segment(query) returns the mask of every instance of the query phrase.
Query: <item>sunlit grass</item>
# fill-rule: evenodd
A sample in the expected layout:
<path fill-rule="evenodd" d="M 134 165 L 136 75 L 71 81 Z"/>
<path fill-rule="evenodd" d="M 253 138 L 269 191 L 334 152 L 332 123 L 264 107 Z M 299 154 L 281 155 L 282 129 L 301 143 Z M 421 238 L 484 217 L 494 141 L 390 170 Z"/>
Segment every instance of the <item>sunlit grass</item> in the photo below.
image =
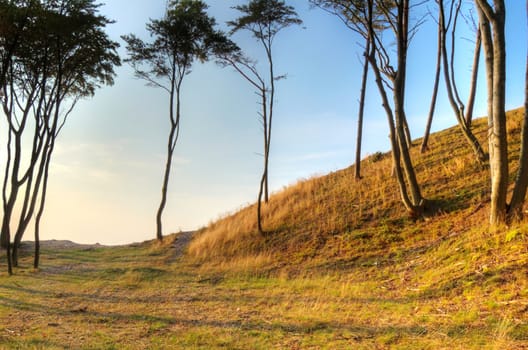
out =
<path fill-rule="evenodd" d="M 174 247 L 178 234 L 169 236 L 162 243 L 148 242 L 124 247 L 54 250 L 44 250 L 40 270 L 33 271 L 29 253 L 22 257 L 21 267 L 12 278 L 0 269 L 0 348 L 29 349 L 369 349 L 522 349 L 528 341 L 528 223 L 522 222 L 490 231 L 487 226 L 489 170 L 477 164 L 457 128 L 432 135 L 429 153 L 422 155 L 413 149 L 413 155 L 425 196 L 429 199 L 427 216 L 419 220 L 408 219 L 400 203 L 389 154 L 375 154 L 364 160 L 362 181 L 355 181 L 352 168 L 335 172 L 323 177 L 306 179 L 273 195 L 264 208 L 264 237 L 257 233 L 255 206 L 250 206 L 211 224 L 199 232 L 183 257 L 176 256 Z M 509 116 L 510 140 L 518 139 L 521 113 L 515 110 Z M 476 133 L 485 147 L 485 120 L 475 122 Z M 512 160 L 519 150 L 516 145 L 510 149 Z"/>

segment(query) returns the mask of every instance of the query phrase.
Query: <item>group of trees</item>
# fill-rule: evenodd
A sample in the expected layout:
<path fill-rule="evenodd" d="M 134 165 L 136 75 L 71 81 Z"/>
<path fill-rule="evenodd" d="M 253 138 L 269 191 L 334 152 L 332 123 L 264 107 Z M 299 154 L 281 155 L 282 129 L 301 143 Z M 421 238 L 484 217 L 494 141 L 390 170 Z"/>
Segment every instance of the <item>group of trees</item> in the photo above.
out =
<path fill-rule="evenodd" d="M 94 0 L 0 0 L 0 98 L 7 130 L 5 171 L 2 187 L 3 214 L 0 241 L 7 250 L 8 271 L 18 264 L 18 250 L 23 236 L 34 217 L 35 249 L 35 268 L 39 258 L 39 226 L 45 204 L 49 167 L 56 139 L 79 99 L 92 96 L 99 86 L 113 84 L 114 67 L 121 63 L 116 51 L 118 44 L 110 40 L 104 30 L 111 21 L 98 13 L 98 6 Z M 227 23 L 231 32 L 225 33 L 217 29 L 215 19 L 207 14 L 207 5 L 202 0 L 170 0 L 163 17 L 146 24 L 152 41 L 147 42 L 132 34 L 122 36 L 128 52 L 127 60 L 137 76 L 152 86 L 164 90 L 168 96 L 168 115 L 170 124 L 161 200 L 156 217 L 156 238 L 163 239 L 162 215 L 166 202 L 172 159 L 180 132 L 182 86 L 194 63 L 214 60 L 224 67 L 231 67 L 254 89 L 259 99 L 259 114 L 263 131 L 264 166 L 259 188 L 257 207 L 258 231 L 264 233 L 261 216 L 262 200 L 268 202 L 268 169 L 277 81 L 286 77 L 275 73 L 273 57 L 273 44 L 276 37 L 283 29 L 302 23 L 294 9 L 282 0 L 250 0 L 247 4 L 234 7 L 241 16 Z M 489 160 L 491 179 L 491 203 L 490 224 L 496 225 L 521 216 L 528 183 L 528 114 L 525 113 L 519 167 L 511 201 L 507 201 L 509 171 L 508 166 L 505 103 L 505 0 L 474 0 L 477 14 L 475 56 L 467 108 L 462 102 L 456 84 L 453 60 L 455 49 L 457 20 L 460 15 L 461 0 L 434 0 L 437 6 L 438 40 L 437 65 L 432 101 L 422 151 L 426 151 L 428 134 L 435 107 L 440 72 L 443 68 L 448 98 L 462 132 L 475 152 L 477 161 L 483 163 Z M 344 24 L 363 38 L 364 62 L 358 124 L 356 178 L 360 179 L 360 154 L 364 104 L 368 71 L 372 72 L 388 120 L 394 172 L 400 191 L 402 203 L 412 216 L 421 216 L 427 205 L 410 156 L 411 140 L 405 110 L 408 47 L 421 23 L 411 21 L 414 5 L 410 0 L 309 0 L 312 4 L 338 16 Z M 488 91 L 489 159 L 470 129 L 481 46 L 484 53 Z M 240 31 L 248 31 L 262 46 L 266 58 L 265 73 L 231 38 Z M 448 33 L 452 37 L 448 50 Z"/>
<path fill-rule="evenodd" d="M 0 100 L 5 118 L 2 126 L 6 128 L 5 168 L 2 190 L 3 216 L 0 236 L 1 244 L 7 251 L 8 272 L 12 274 L 12 267 L 18 265 L 18 252 L 23 236 L 34 217 L 35 251 L 34 267 L 39 267 L 39 227 L 45 204 L 50 162 L 57 138 L 78 100 L 92 95 L 99 86 L 113 84 L 114 67 L 121 63 L 116 51 L 118 44 L 110 40 L 104 30 L 110 20 L 98 14 L 98 6 L 91 0 L 0 0 L 0 52 L 2 64 L 0 74 Z"/>
<path fill-rule="evenodd" d="M 45 204 L 50 161 L 57 138 L 79 99 L 92 96 L 99 86 L 113 84 L 114 68 L 121 63 L 116 51 L 119 44 L 110 40 L 104 30 L 111 21 L 98 13 L 98 6 L 94 0 L 0 0 L 0 99 L 5 117 L 7 132 L 5 174 L 2 188 L 3 214 L 0 239 L 2 247 L 6 249 L 8 273 L 18 264 L 18 251 L 24 234 L 34 218 L 35 250 L 34 267 L 39 265 L 39 227 Z M 261 115 L 264 134 L 264 168 L 259 192 L 258 227 L 263 232 L 260 218 L 262 194 L 268 202 L 268 168 L 276 81 L 284 77 L 274 75 L 272 44 L 277 33 L 288 26 L 301 23 L 292 7 L 279 0 L 252 0 L 246 5 L 235 7 L 243 15 L 229 23 L 232 35 L 241 30 L 248 30 L 264 46 L 269 69 L 269 77 L 258 71 L 256 62 L 247 57 L 226 33 L 216 29 L 215 19 L 207 14 L 207 5 L 201 0 L 170 0 L 163 18 L 147 22 L 147 29 L 153 40 L 147 43 L 134 34 L 122 35 L 129 57 L 124 61 L 131 65 L 136 76 L 147 81 L 148 85 L 162 89 L 168 93 L 168 113 L 170 124 L 167 146 L 167 156 L 162 186 L 162 197 L 156 216 L 156 237 L 162 241 L 162 214 L 167 201 L 167 192 L 173 156 L 180 132 L 182 84 L 196 60 L 205 62 L 213 58 L 222 66 L 231 66 L 255 87 L 262 101 Z"/>
<path fill-rule="evenodd" d="M 205 61 L 214 58 L 220 65 L 234 68 L 255 90 L 259 98 L 261 108 L 259 112 L 263 129 L 264 149 L 263 153 L 264 165 L 258 194 L 257 215 L 258 231 L 263 234 L 261 215 L 263 195 L 266 203 L 269 198 L 268 172 L 275 96 L 275 82 L 286 77 L 275 75 L 273 60 L 273 43 L 276 36 L 280 31 L 292 25 L 302 24 L 293 8 L 285 4 L 284 0 L 251 0 L 247 4 L 234 7 L 242 15 L 229 23 L 230 36 L 242 30 L 248 31 L 263 47 L 267 61 L 268 73 L 264 75 L 257 67 L 257 62 L 246 56 L 234 41 L 230 39 L 227 34 L 214 28 L 216 21 L 206 13 L 207 5 L 201 0 L 173 0 L 169 2 L 164 18 L 157 20 L 151 20 L 146 27 L 154 41 L 146 42 L 132 34 L 123 36 L 130 57 L 125 60 L 131 64 L 137 77 L 146 80 L 149 85 L 164 89 L 169 94 L 169 109 L 170 129 L 167 148 L 167 158 L 163 181 L 161 202 L 156 215 L 157 239 L 162 241 L 162 215 L 167 199 L 167 191 L 173 155 L 179 134 L 181 111 L 181 90 L 184 77 L 191 72 L 191 67 L 196 60 Z"/>
<path fill-rule="evenodd" d="M 483 163 L 489 159 L 491 179 L 491 199 L 490 224 L 499 225 L 521 216 L 528 184 L 528 112 L 525 111 L 519 165 L 511 199 L 507 201 L 509 175 L 507 151 L 508 147 L 505 106 L 506 56 L 505 27 L 506 10 L 504 0 L 475 0 L 474 6 L 478 16 L 478 24 L 475 29 L 476 34 L 475 57 L 473 64 L 472 81 L 466 111 L 456 86 L 453 60 L 456 40 L 456 27 L 462 2 L 458 0 L 450 0 L 449 15 L 445 11 L 447 7 L 443 0 L 435 0 L 438 11 L 436 18 L 438 25 L 438 50 L 434 89 L 426 134 L 421 150 L 426 151 L 430 124 L 435 107 L 440 69 L 443 68 L 448 98 L 463 134 L 475 152 L 478 162 Z M 373 73 L 388 118 L 394 170 L 400 189 L 402 202 L 412 216 L 420 216 L 427 203 L 422 196 L 409 152 L 411 145 L 408 138 L 405 111 L 405 87 L 408 47 L 421 22 L 411 23 L 411 11 L 418 5 L 432 1 L 411 5 L 410 0 L 310 0 L 312 4 L 338 16 L 346 25 L 365 39 L 365 57 Z M 471 130 L 471 124 L 481 45 L 484 53 L 488 91 L 489 157 L 485 153 Z M 447 34 L 451 32 L 451 45 L 448 51 Z M 358 141 L 361 134 L 361 127 L 358 132 Z M 360 106 L 360 122 L 362 117 Z"/>

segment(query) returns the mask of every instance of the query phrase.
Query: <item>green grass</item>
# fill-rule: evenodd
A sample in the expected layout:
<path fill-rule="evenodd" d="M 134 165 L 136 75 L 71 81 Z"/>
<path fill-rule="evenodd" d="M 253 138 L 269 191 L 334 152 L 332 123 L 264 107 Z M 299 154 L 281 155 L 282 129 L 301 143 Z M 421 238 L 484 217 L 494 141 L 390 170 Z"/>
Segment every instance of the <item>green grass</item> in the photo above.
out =
<path fill-rule="evenodd" d="M 291 273 L 289 269 L 267 273 L 243 272 L 230 273 L 197 266 L 186 258 L 171 262 L 173 251 L 169 244 L 146 243 L 132 248 L 105 248 L 94 250 L 46 251 L 40 271 L 23 268 L 12 277 L 0 275 L 0 348 L 17 349 L 165 349 L 170 348 L 193 349 L 357 349 L 449 349 L 486 349 L 521 348 L 528 338 L 528 324 L 525 317 L 528 292 L 524 269 L 505 263 L 503 268 L 490 268 L 477 273 L 469 265 L 472 259 L 469 250 L 457 258 L 467 257 L 465 264 L 449 263 L 440 270 L 423 268 L 425 256 L 390 264 L 391 257 L 376 257 L 347 267 Z M 448 257 L 446 252 L 436 255 L 438 267 Z M 23 259 L 23 266 L 29 266 L 29 257 Z"/>
<path fill-rule="evenodd" d="M 256 232 L 254 207 L 250 206 L 203 229 L 182 258 L 175 258 L 173 244 L 175 236 L 167 237 L 164 243 L 150 242 L 124 247 L 43 251 L 41 270 L 32 270 L 30 255 L 24 255 L 14 277 L 6 276 L 4 262 L 0 262 L 0 348 L 13 349 L 434 349 L 527 349 L 528 338 L 528 223 L 522 222 L 490 231 L 486 224 L 489 201 L 487 169 L 477 165 L 457 129 L 450 129 L 432 136 L 430 152 L 424 155 L 413 154 L 425 195 L 430 201 L 427 217 L 416 221 L 406 217 L 390 172 L 390 157 L 379 153 L 364 161 L 364 180 L 355 182 L 351 168 L 301 182 L 274 195 L 265 207 L 265 223 L 268 233 L 263 237 Z M 521 112 L 513 111 L 510 115 L 511 140 L 517 139 Z M 485 121 L 479 120 L 475 127 L 479 138 L 485 137 Z M 518 147 L 511 147 L 511 157 L 515 157 Z M 453 148 L 449 153 L 445 151 L 446 144 Z"/>

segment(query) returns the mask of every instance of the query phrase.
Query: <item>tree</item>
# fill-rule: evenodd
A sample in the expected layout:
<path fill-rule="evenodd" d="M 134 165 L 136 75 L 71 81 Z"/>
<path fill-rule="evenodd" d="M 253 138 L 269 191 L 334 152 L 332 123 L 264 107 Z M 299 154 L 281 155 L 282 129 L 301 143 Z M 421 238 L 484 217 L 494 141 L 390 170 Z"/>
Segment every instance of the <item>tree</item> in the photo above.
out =
<path fill-rule="evenodd" d="M 479 16 L 481 33 L 486 65 L 486 72 L 488 91 L 488 121 L 489 129 L 488 133 L 490 154 L 491 196 L 490 225 L 495 226 L 505 223 L 509 220 L 521 217 L 528 184 L 528 117 L 525 109 L 525 115 L 522 128 L 520 157 L 515 184 L 510 202 L 507 204 L 507 193 L 509 181 L 508 147 L 505 106 L 506 56 L 505 26 L 506 10 L 504 0 L 494 0 L 492 5 L 484 0 L 475 0 L 476 5 Z M 528 104 L 528 91 L 525 87 L 525 108 Z"/>
<path fill-rule="evenodd" d="M 37 216 L 35 220 L 35 257 L 34 266 L 38 268 L 39 256 L 39 227 L 45 204 L 49 167 L 56 140 L 66 121 L 80 98 L 93 96 L 95 90 L 103 84 L 112 85 L 114 74 L 114 66 L 119 65 L 120 61 L 116 51 L 118 44 L 110 40 L 104 31 L 105 26 L 112 21 L 97 13 L 99 5 L 94 4 L 94 0 L 70 0 L 50 1 L 32 1 L 17 8 L 32 16 L 8 66 L 1 100 L 8 125 L 7 160 L 2 191 L 4 215 L 2 223 L 2 240 L 9 250 L 12 225 L 15 229 L 12 255 L 8 254 L 8 265 L 17 264 L 18 249 L 23 236 L 38 206 Z M 18 219 L 13 226 L 16 203 L 19 203 Z M 26 149 L 24 139 L 30 139 L 30 149 Z M 7 37 L 2 40 L 8 42 L 13 39 Z"/>
<path fill-rule="evenodd" d="M 405 88 L 407 64 L 407 52 L 411 38 L 417 27 L 409 28 L 409 1 L 405 0 L 389 2 L 383 1 L 368 0 L 366 13 L 368 34 L 371 42 L 371 51 L 367 57 L 375 76 L 376 83 L 382 99 L 382 103 L 387 115 L 389 126 L 394 168 L 398 182 L 403 203 L 411 216 L 415 217 L 421 215 L 424 209 L 425 200 L 422 196 L 410 155 L 408 142 L 406 141 L 405 130 L 406 121 L 404 108 L 405 96 Z M 393 32 L 396 48 L 396 70 L 391 63 L 391 58 L 379 33 L 374 26 L 374 6 L 376 6 L 383 20 Z M 393 107 L 391 107 L 387 93 L 386 85 L 390 86 L 392 93 Z"/>
<path fill-rule="evenodd" d="M 403 204 L 412 217 L 421 216 L 424 209 L 425 201 L 421 194 L 420 186 L 417 180 L 409 150 L 411 145 L 408 125 L 405 114 L 405 91 L 407 56 L 407 52 L 410 41 L 420 22 L 411 28 L 409 26 L 409 0 L 398 1 L 374 0 L 361 1 L 351 0 L 311 0 L 316 6 L 323 6 L 337 15 L 367 40 L 369 51 L 365 56 L 374 74 L 376 82 L 388 120 L 394 168 Z M 392 91 L 392 104 L 388 95 L 388 90 Z M 396 49 L 387 50 L 388 45 L 394 45 Z M 392 30 L 392 35 L 388 34 L 391 40 L 387 40 L 387 33 Z M 395 50 L 395 57 L 390 53 Z"/>
<path fill-rule="evenodd" d="M 509 218 L 516 219 L 520 219 L 523 215 L 523 210 L 522 212 L 528 186 L 528 52 L 527 54 L 525 80 L 525 93 L 524 112 L 524 116 L 521 137 L 521 148 L 519 162 L 519 168 L 516 177 L 514 189 L 508 210 Z M 526 1 L 526 13 L 528 18 L 528 0 Z"/>
<path fill-rule="evenodd" d="M 366 57 L 370 49 L 370 42 L 367 38 L 364 56 L 362 78 L 359 103 L 358 120 L 357 135 L 356 144 L 355 167 L 355 179 L 360 181 L 361 177 L 361 156 L 362 138 L 363 128 L 364 110 L 366 93 L 366 89 L 368 74 L 368 67 L 369 63 Z"/>
<path fill-rule="evenodd" d="M 486 74 L 488 90 L 488 122 L 489 126 L 488 133 L 491 182 L 491 200 L 490 225 L 499 225 L 506 221 L 507 208 L 506 204 L 509 172 L 508 167 L 507 137 L 505 103 L 506 57 L 505 26 L 505 16 L 506 12 L 504 0 L 493 0 L 493 7 L 485 0 L 475 0 L 479 18 L 486 65 Z"/>
<path fill-rule="evenodd" d="M 4 85 L 7 73 L 7 69 L 10 63 L 22 35 L 28 17 L 17 5 L 18 1 L 1 0 L 0 3 L 0 86 Z"/>
<path fill-rule="evenodd" d="M 250 0 L 247 4 L 233 7 L 240 12 L 241 16 L 227 23 L 231 28 L 231 35 L 243 29 L 249 31 L 257 41 L 261 43 L 265 51 L 269 73 L 267 79 L 259 72 L 254 61 L 239 53 L 234 56 L 225 55 L 223 58 L 224 62 L 232 66 L 256 89 L 261 101 L 261 110 L 260 115 L 262 122 L 264 138 L 264 168 L 260 183 L 257 205 L 257 216 L 258 230 L 262 234 L 261 210 L 262 196 L 267 204 L 269 199 L 268 180 L 269 159 L 274 111 L 274 106 L 276 90 L 275 81 L 285 78 L 285 74 L 276 77 L 273 58 L 273 44 L 277 34 L 291 25 L 300 25 L 302 22 L 292 6 L 288 6 L 283 0 Z"/>
<path fill-rule="evenodd" d="M 483 163 L 487 160 L 487 156 L 484 152 L 479 142 L 471 130 L 470 123 L 468 123 L 464 104 L 461 99 L 456 84 L 454 65 L 455 47 L 455 38 L 457 22 L 460 10 L 462 4 L 461 0 L 451 2 L 449 18 L 446 22 L 444 4 L 443 0 L 437 0 L 439 11 L 438 29 L 440 33 L 440 40 L 441 54 L 444 76 L 448 99 L 455 114 L 457 121 L 464 136 L 475 153 L 478 162 Z M 476 91 L 476 84 L 477 72 L 473 72 L 469 100 L 471 110 L 473 109 L 474 95 Z M 452 22 L 451 37 L 451 51 L 449 56 L 448 54 L 446 37 Z M 479 68 L 477 63 L 474 67 Z M 476 51 L 480 50 L 478 45 Z M 472 112 L 468 112 L 469 117 Z"/>
<path fill-rule="evenodd" d="M 206 13 L 208 7 L 202 0 L 171 0 L 163 19 L 152 20 L 147 25 L 147 30 L 153 38 L 153 42 L 147 43 L 133 34 L 121 36 L 126 43 L 129 56 L 125 61 L 131 65 L 137 77 L 146 81 L 148 85 L 162 89 L 168 93 L 169 99 L 169 113 L 170 128 L 167 146 L 167 156 L 163 180 L 161 201 L 156 216 L 156 236 L 158 240 L 163 240 L 162 225 L 162 214 L 166 204 L 168 187 L 173 155 L 180 131 L 181 107 L 181 95 L 183 79 L 191 72 L 191 67 L 196 60 L 207 61 L 211 55 L 218 54 L 231 50 L 236 50 L 236 46 L 229 41 L 223 33 L 214 29 L 216 21 Z"/>
<path fill-rule="evenodd" d="M 309 0 L 312 4 L 336 16 L 350 29 L 358 33 L 357 26 L 359 21 L 364 21 L 358 11 L 364 7 L 363 0 Z M 364 58 L 362 76 L 359 104 L 356 144 L 355 167 L 355 179 L 357 180 L 361 179 L 361 153 L 364 113 L 364 108 L 366 93 L 366 88 L 368 76 L 368 69 L 369 63 L 366 57 L 370 50 L 370 41 L 368 36 L 363 38 L 365 41 Z M 359 31 L 359 35 L 366 33 Z"/>
<path fill-rule="evenodd" d="M 468 98 L 466 114 L 465 118 L 466 120 L 466 124 L 471 128 L 473 117 L 474 105 L 475 101 L 479 68 L 480 64 L 480 58 L 482 42 L 481 37 L 480 26 L 473 23 L 475 26 L 475 32 L 476 34 L 475 45 L 473 63 L 472 67 L 471 84 Z"/>
<path fill-rule="evenodd" d="M 433 87 L 433 91 L 425 130 L 424 135 L 421 146 L 421 153 L 425 153 L 428 149 L 428 145 L 433 118 L 436 105 L 441 70 L 442 58 L 442 31 L 439 24 L 439 28 L 437 32 L 438 37 L 437 40 L 437 52 L 435 73 L 435 77 Z"/>

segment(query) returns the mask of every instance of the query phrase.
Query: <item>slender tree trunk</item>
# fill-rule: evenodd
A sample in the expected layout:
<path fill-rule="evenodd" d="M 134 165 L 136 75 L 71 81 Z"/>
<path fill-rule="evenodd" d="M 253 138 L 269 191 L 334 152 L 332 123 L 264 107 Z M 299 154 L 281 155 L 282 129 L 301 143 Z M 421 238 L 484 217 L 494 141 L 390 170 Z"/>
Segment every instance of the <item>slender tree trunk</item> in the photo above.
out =
<path fill-rule="evenodd" d="M 21 143 L 20 136 L 15 133 L 15 155 L 14 159 L 11 173 L 9 194 L 7 202 L 5 202 L 6 196 L 4 193 L 4 215 L 2 223 L 1 236 L 1 244 L 3 248 L 7 248 L 10 244 L 10 225 L 19 189 L 21 185 L 18 180 L 18 175 L 20 164 L 20 155 Z M 10 152 L 10 144 L 8 147 L 8 152 Z"/>
<path fill-rule="evenodd" d="M 509 217 L 520 219 L 523 215 L 523 210 L 522 212 L 528 186 L 528 55 L 527 57 L 525 92 L 524 115 L 521 139 L 521 146 L 519 164 L 519 168 L 517 173 L 515 185 L 509 207 Z"/>
<path fill-rule="evenodd" d="M 257 220 L 258 230 L 261 235 L 265 234 L 262 227 L 262 197 L 267 192 L 268 166 L 269 143 L 268 128 L 268 103 L 267 99 L 266 90 L 263 85 L 260 90 L 261 97 L 262 101 L 262 119 L 264 135 L 264 158 L 263 171 L 260 182 L 259 186 L 259 190 L 257 206 Z"/>
<path fill-rule="evenodd" d="M 508 182 L 507 132 L 506 127 L 505 100 L 505 82 L 506 78 L 505 61 L 506 56 L 504 27 L 505 23 L 505 8 L 503 0 L 495 0 L 493 9 L 485 0 L 476 0 L 481 26 L 482 41 L 486 58 L 486 68 L 488 84 L 488 111 L 489 129 L 488 133 L 490 154 L 491 194 L 490 224 L 494 226 L 506 222 L 506 201 Z M 492 28 L 490 31 L 490 23 Z"/>
<path fill-rule="evenodd" d="M 362 142 L 363 124 L 364 110 L 366 91 L 366 87 L 368 75 L 368 67 L 369 63 L 367 57 L 369 53 L 370 49 L 370 41 L 367 37 L 364 59 L 365 59 L 363 69 L 362 76 L 362 80 L 359 105 L 358 120 L 357 135 L 356 146 L 355 169 L 355 179 L 360 181 L 361 177 L 361 152 Z"/>
<path fill-rule="evenodd" d="M 435 73 L 435 77 L 432 96 L 426 127 L 421 147 L 421 153 L 425 153 L 428 149 L 428 142 L 429 140 L 436 103 L 438 92 L 440 74 L 441 68 L 442 46 L 442 33 L 440 25 L 438 29 L 437 52 L 437 60 Z"/>
<path fill-rule="evenodd" d="M 471 128 L 473 118 L 474 106 L 477 88 L 478 75 L 480 59 L 481 45 L 482 40 L 481 39 L 480 28 L 477 28 L 476 39 L 474 54 L 471 82 L 470 90 L 467 104 L 466 117 L 465 115 L 466 125 Z"/>
<path fill-rule="evenodd" d="M 405 139 L 404 139 L 407 145 L 407 148 L 411 149 L 413 145 L 412 143 L 412 139 L 410 129 L 407 118 L 405 112 L 402 115 L 402 122 L 404 135 Z"/>
<path fill-rule="evenodd" d="M 398 69 L 394 83 L 394 104 L 396 124 L 396 130 L 398 134 L 398 141 L 400 145 L 400 150 L 404 169 L 414 207 L 419 209 L 423 204 L 423 200 L 410 155 L 409 149 L 412 144 L 406 134 L 405 130 L 409 131 L 404 108 L 407 58 L 408 40 L 408 26 L 409 4 L 408 0 L 402 0 L 401 8 L 398 12 Z"/>
<path fill-rule="evenodd" d="M 35 221 L 35 227 L 34 236 L 35 242 L 34 263 L 34 267 L 36 270 L 39 266 L 40 254 L 40 224 L 42 216 L 44 211 L 47 193 L 48 176 L 49 172 L 49 167 L 54 146 L 54 140 L 53 140 L 47 155 L 47 159 L 44 171 L 42 187 L 42 191 L 41 195 L 40 202 Z"/>
<path fill-rule="evenodd" d="M 8 274 L 11 275 L 13 274 L 13 268 L 11 256 L 11 252 L 10 235 L 9 228 L 5 233 L 8 243 L 6 247 L 6 251 L 8 270 Z"/>
<path fill-rule="evenodd" d="M 454 57 L 454 42 L 452 46 L 450 65 L 447 50 L 446 40 L 447 28 L 445 22 L 444 7 L 443 0 L 438 0 L 439 10 L 439 27 L 441 28 L 442 36 L 441 34 L 442 57 L 447 94 L 448 98 L 461 130 L 468 143 L 473 150 L 479 163 L 484 163 L 488 158 L 484 152 L 478 140 L 468 126 L 464 114 L 464 106 L 461 101 L 457 92 L 454 76 L 455 76 L 453 63 Z M 455 20 L 459 10 L 457 7 L 455 15 Z M 455 30 L 453 27 L 453 34 Z"/>
<path fill-rule="evenodd" d="M 260 183 L 259 190 L 257 205 L 257 218 L 258 232 L 262 235 L 264 235 L 264 232 L 262 224 L 262 199 L 264 188 L 265 180 L 267 176 L 266 170 L 262 175 Z"/>
<path fill-rule="evenodd" d="M 166 205 L 167 197 L 167 193 L 172 163 L 173 154 L 179 135 L 180 109 L 180 91 L 182 82 L 185 75 L 185 71 L 179 73 L 178 77 L 176 77 L 176 68 L 174 62 L 173 64 L 172 82 L 171 86 L 169 107 L 170 125 L 171 125 L 170 132 L 167 144 L 167 157 L 162 188 L 162 198 L 157 212 L 156 219 L 157 231 L 156 236 L 159 241 L 163 241 L 162 222 L 162 217 L 163 211 Z M 176 99 L 176 107 L 174 104 L 174 99 Z M 174 111 L 174 107 L 176 108 L 176 114 Z"/>
<path fill-rule="evenodd" d="M 168 185 L 172 163 L 173 151 L 172 143 L 172 139 L 176 131 L 174 124 L 171 127 L 170 133 L 167 150 L 167 156 L 164 174 L 163 180 L 161 201 L 158 209 L 156 217 L 157 227 L 157 232 L 156 236 L 159 241 L 163 241 L 162 222 L 162 217 L 163 211 L 166 205 Z"/>
<path fill-rule="evenodd" d="M 268 113 L 268 129 L 267 142 L 265 156 L 266 157 L 265 162 L 265 202 L 268 203 L 269 199 L 269 190 L 268 186 L 269 182 L 268 170 L 270 149 L 272 132 L 272 127 L 274 108 L 275 82 L 274 68 L 271 47 L 271 43 L 270 41 L 265 45 L 268 58 L 269 65 L 270 79 L 270 93 Z"/>
<path fill-rule="evenodd" d="M 525 81 L 525 91 L 524 114 L 523 124 L 521 138 L 521 147 L 519 161 L 519 167 L 517 172 L 515 184 L 508 211 L 509 219 L 521 219 L 523 216 L 523 206 L 525 202 L 526 194 L 528 186 L 528 53 L 527 51 Z M 526 2 L 526 13 L 528 19 L 528 0 Z"/>
<path fill-rule="evenodd" d="M 18 253 L 23 236 L 28 226 L 33 215 L 41 184 L 46 160 L 46 156 L 42 155 L 41 161 L 38 170 L 35 180 L 34 168 L 35 164 L 31 165 L 27 175 L 26 189 L 23 201 L 23 207 L 20 214 L 18 225 L 13 238 L 12 257 L 13 266 L 18 268 Z M 37 156 L 34 152 L 33 157 Z"/>
<path fill-rule="evenodd" d="M 382 104 L 386 112 L 389 125 L 390 137 L 393 159 L 394 170 L 397 178 L 403 203 L 411 216 L 415 217 L 421 215 L 423 211 L 424 201 L 421 195 L 419 186 L 413 168 L 405 135 L 404 124 L 405 119 L 404 106 L 405 89 L 406 59 L 408 40 L 408 17 L 409 3 L 405 0 L 398 4 L 398 20 L 395 26 L 398 46 L 398 70 L 393 80 L 394 86 L 394 114 L 391 109 L 379 67 L 376 58 L 376 41 L 372 18 L 373 0 L 368 0 L 368 20 L 367 20 L 369 35 L 371 38 L 371 49 L 368 59 L 375 75 L 375 80 L 382 99 Z"/>

